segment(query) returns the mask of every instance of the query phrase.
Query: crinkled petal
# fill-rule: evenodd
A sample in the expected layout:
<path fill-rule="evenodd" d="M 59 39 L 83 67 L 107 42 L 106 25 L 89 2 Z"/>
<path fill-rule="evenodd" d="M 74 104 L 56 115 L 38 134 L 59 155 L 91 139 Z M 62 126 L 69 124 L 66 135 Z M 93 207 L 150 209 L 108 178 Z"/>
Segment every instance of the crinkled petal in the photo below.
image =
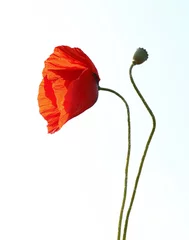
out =
<path fill-rule="evenodd" d="M 92 62 L 86 54 L 82 52 L 79 48 L 71 48 L 67 46 L 59 46 L 54 49 L 54 53 L 45 61 L 45 66 L 43 72 L 43 79 L 39 87 L 38 99 L 39 109 L 41 114 L 48 123 L 48 133 L 53 133 L 57 131 L 70 119 L 80 114 L 92 106 L 96 101 L 98 97 L 98 86 L 99 76 L 97 70 Z"/>

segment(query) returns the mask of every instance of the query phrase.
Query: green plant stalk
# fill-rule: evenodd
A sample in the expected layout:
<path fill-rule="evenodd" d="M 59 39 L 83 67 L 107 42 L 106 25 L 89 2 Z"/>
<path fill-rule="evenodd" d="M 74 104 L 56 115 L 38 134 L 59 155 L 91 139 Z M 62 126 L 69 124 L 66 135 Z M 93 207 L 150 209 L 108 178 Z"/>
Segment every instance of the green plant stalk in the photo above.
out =
<path fill-rule="evenodd" d="M 118 229 L 117 240 L 120 240 L 121 238 L 121 231 L 123 216 L 124 209 L 127 195 L 128 176 L 129 163 L 131 148 L 131 126 L 130 115 L 130 111 L 128 103 L 126 101 L 120 94 L 113 90 L 107 88 L 103 88 L 99 87 L 99 90 L 107 91 L 112 93 L 118 96 L 125 104 L 127 110 L 127 114 L 128 118 L 127 117 L 128 129 L 128 148 L 126 160 L 125 174 L 124 185 L 124 189 L 122 203 L 120 211 L 120 213 L 118 225 Z"/>
<path fill-rule="evenodd" d="M 123 235 L 123 240 L 126 240 L 126 236 L 127 232 L 128 224 L 130 213 L 132 209 L 133 204 L 135 197 L 137 189 L 137 188 L 142 170 L 145 158 L 151 141 L 155 131 L 156 127 L 156 121 L 155 116 L 150 108 L 142 95 L 136 85 L 132 76 L 132 70 L 135 64 L 134 63 L 130 66 L 129 73 L 131 82 L 135 90 L 146 108 L 150 115 L 152 119 L 153 126 L 146 144 L 145 149 L 143 153 L 138 171 L 133 191 L 128 209 L 126 216 Z"/>

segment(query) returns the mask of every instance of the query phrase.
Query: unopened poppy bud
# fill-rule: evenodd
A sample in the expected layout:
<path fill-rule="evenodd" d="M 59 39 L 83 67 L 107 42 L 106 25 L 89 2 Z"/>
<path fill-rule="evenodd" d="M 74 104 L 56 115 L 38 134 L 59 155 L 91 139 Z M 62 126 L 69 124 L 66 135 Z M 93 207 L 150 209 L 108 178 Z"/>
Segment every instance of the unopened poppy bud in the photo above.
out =
<path fill-rule="evenodd" d="M 148 54 L 146 50 L 142 48 L 138 48 L 135 53 L 133 57 L 133 64 L 141 64 L 148 59 Z"/>

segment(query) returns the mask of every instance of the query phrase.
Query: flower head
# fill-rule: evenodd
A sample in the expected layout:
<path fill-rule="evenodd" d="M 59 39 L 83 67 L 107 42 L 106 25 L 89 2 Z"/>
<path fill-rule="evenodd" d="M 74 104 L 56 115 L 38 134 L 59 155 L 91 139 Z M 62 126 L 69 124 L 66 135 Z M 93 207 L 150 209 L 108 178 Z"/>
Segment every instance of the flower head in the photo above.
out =
<path fill-rule="evenodd" d="M 43 79 L 39 87 L 38 97 L 38 101 L 39 109 L 40 113 L 48 123 L 47 127 L 48 129 L 48 133 L 53 133 L 57 131 L 69 120 L 77 116 L 89 108 L 94 105 L 97 100 L 98 96 L 98 84 L 100 80 L 97 69 L 93 63 L 90 59 L 81 49 L 77 48 L 73 48 L 66 46 L 59 46 L 55 47 L 54 51 L 45 62 L 45 66 L 43 70 Z"/>
<path fill-rule="evenodd" d="M 141 64 L 148 59 L 148 54 L 146 50 L 142 48 L 138 48 L 135 53 L 133 57 L 133 64 Z"/>

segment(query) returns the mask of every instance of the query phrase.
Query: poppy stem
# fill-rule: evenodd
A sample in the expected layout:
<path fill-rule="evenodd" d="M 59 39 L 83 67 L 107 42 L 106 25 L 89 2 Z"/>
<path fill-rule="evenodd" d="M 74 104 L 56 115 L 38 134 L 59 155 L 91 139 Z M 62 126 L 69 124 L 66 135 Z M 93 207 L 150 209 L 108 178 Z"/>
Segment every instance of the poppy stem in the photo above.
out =
<path fill-rule="evenodd" d="M 118 231 L 117 240 L 120 240 L 121 238 L 121 232 L 122 222 L 124 210 L 125 205 L 126 201 L 127 193 L 128 175 L 129 163 L 131 148 L 131 126 L 130 115 L 130 111 L 129 106 L 125 99 L 120 94 L 115 91 L 111 89 L 105 88 L 103 88 L 99 86 L 99 90 L 101 90 L 113 93 L 114 94 L 120 98 L 124 103 L 126 107 L 127 111 L 127 115 L 128 131 L 128 148 L 126 160 L 125 173 L 124 185 L 124 189 L 122 203 L 120 211 L 120 213 L 118 225 Z"/>
<path fill-rule="evenodd" d="M 137 176 L 135 180 L 135 183 L 132 195 L 126 216 L 125 225 L 124 224 L 123 240 L 126 240 L 126 236 L 127 232 L 128 224 L 130 213 L 132 209 L 133 204 L 135 197 L 137 189 L 137 188 L 142 170 L 145 158 L 151 141 L 155 131 L 156 127 L 156 121 L 155 116 L 150 108 L 142 95 L 136 85 L 132 76 L 132 70 L 135 64 L 134 63 L 130 66 L 129 73 L 131 82 L 136 92 L 140 98 L 150 115 L 152 119 L 153 126 L 146 144 L 141 160 L 138 171 Z"/>

